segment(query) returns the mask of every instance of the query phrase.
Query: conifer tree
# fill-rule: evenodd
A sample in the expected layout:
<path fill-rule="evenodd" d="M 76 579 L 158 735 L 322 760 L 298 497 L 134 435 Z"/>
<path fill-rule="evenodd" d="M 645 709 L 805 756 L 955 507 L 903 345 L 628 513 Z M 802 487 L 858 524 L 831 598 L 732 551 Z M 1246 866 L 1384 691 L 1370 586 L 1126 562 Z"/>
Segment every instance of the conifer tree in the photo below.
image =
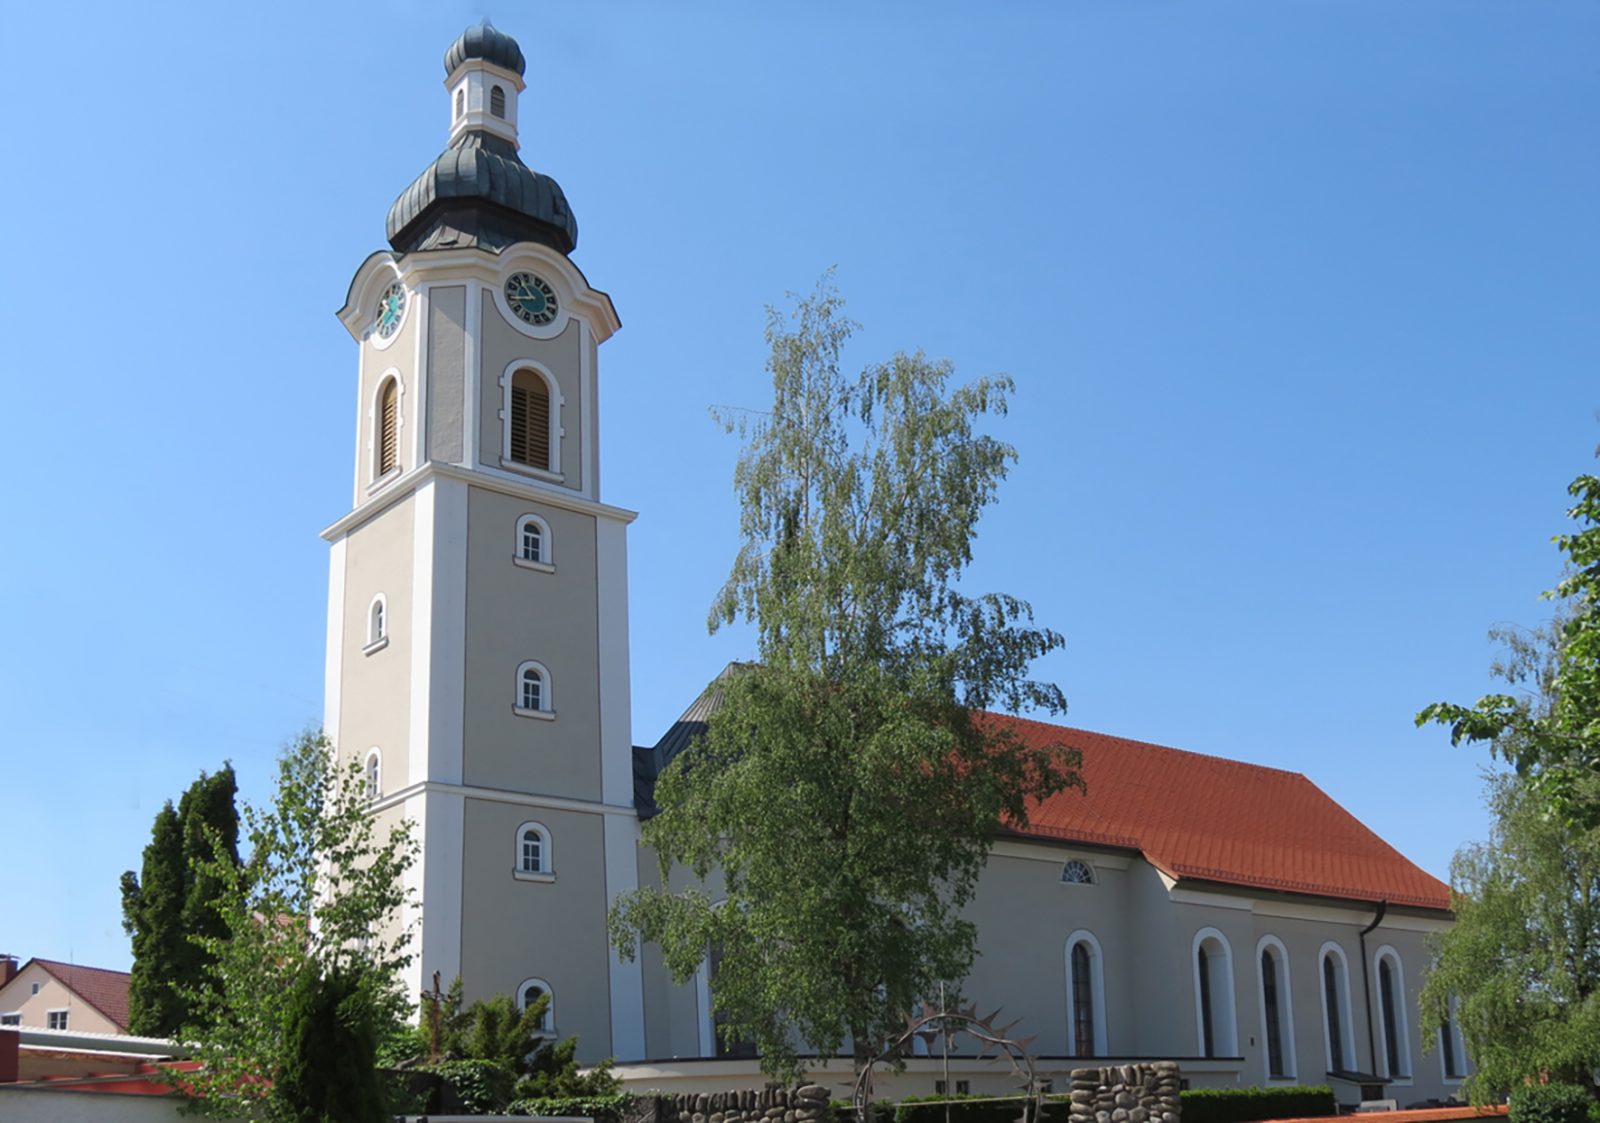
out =
<path fill-rule="evenodd" d="M 238 784 L 230 763 L 215 774 L 202 773 L 181 796 L 176 808 L 169 800 L 157 815 L 139 874 L 126 870 L 121 879 L 124 930 L 132 937 L 133 965 L 130 986 L 130 1033 L 166 1037 L 177 1031 L 191 1013 L 182 991 L 208 970 L 212 959 L 196 938 L 220 936 L 225 931 L 217 905 L 219 883 L 201 871 L 200 859 L 213 856 L 212 836 L 236 865 L 238 860 L 238 817 L 234 802 Z"/>

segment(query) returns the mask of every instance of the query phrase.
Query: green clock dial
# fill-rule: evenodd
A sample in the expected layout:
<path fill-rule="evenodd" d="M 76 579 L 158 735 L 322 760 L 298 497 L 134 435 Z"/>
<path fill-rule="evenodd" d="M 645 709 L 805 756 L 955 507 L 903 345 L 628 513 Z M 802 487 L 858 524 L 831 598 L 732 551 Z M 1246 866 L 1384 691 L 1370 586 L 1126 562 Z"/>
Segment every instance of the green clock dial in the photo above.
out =
<path fill-rule="evenodd" d="M 557 312 L 557 297 L 551 286 L 541 278 L 528 272 L 519 272 L 513 274 L 506 282 L 504 291 L 506 300 L 513 313 L 526 323 L 536 326 L 543 326 L 553 322 Z"/>
<path fill-rule="evenodd" d="M 406 291 L 403 285 L 395 282 L 384 294 L 379 302 L 375 324 L 376 330 L 379 336 L 386 339 L 393 336 L 400 326 L 406 306 Z"/>

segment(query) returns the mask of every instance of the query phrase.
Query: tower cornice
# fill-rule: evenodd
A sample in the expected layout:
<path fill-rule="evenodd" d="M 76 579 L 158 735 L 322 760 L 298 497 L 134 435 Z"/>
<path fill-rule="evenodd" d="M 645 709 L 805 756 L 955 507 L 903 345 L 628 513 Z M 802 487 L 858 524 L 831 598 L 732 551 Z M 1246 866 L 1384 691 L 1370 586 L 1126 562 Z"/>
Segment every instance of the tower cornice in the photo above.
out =
<path fill-rule="evenodd" d="M 345 302 L 337 314 L 355 340 L 361 341 L 371 326 L 371 308 L 383 288 L 397 279 L 414 288 L 427 283 L 459 282 L 470 279 L 498 289 L 512 273 L 526 269 L 559 276 L 571 292 L 570 307 L 588 322 L 598 344 L 607 341 L 622 325 L 610 295 L 591 286 L 581 269 L 563 254 L 538 243 L 517 243 L 497 253 L 477 248 L 420 251 L 402 255 L 380 250 L 370 255 L 358 269 L 349 286 Z"/>
<path fill-rule="evenodd" d="M 467 469 L 434 461 L 426 461 L 419 467 L 401 476 L 369 501 L 362 504 L 320 532 L 320 537 L 329 542 L 335 542 L 382 512 L 412 496 L 432 479 L 451 480 L 551 507 L 585 514 L 629 525 L 639 516 L 637 512 L 588 499 L 567 489 L 544 486 L 478 470 Z"/>

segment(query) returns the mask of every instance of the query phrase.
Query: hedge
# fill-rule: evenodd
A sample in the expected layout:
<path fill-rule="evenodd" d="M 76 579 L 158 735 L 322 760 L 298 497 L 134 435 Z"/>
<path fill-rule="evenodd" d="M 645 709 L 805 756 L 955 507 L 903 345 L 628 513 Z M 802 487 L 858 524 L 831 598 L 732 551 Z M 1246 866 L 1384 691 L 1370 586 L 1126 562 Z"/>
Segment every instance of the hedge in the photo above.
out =
<path fill-rule="evenodd" d="M 539 1097 L 516 1100 L 507 1107 L 505 1114 L 516 1116 L 590 1116 L 598 1123 L 619 1123 L 634 1097 L 629 1093 L 619 1093 L 614 1095 L 587 1097 Z"/>
<path fill-rule="evenodd" d="M 968 1094 L 936 1094 L 924 1097 L 909 1096 L 894 1104 L 878 1103 L 877 1118 L 886 1119 L 892 1109 L 893 1123 L 944 1123 L 946 1107 L 948 1102 L 950 1123 L 1015 1123 L 1022 1115 L 1027 1098 L 1018 1096 L 990 1097 Z M 1042 1115 L 1043 1123 L 1067 1123 L 1070 1115 L 1070 1100 L 1063 1098 L 1049 1098 L 1044 1102 Z"/>
<path fill-rule="evenodd" d="M 1307 1086 L 1255 1087 L 1235 1089 L 1190 1089 L 1180 1093 L 1182 1123 L 1250 1123 L 1254 1121 L 1319 1116 L 1332 1116 L 1338 1113 L 1337 1104 L 1329 1085 Z"/>
<path fill-rule="evenodd" d="M 1600 1115 L 1596 1110 L 1596 1102 L 1587 1090 L 1578 1085 L 1556 1083 L 1544 1085 L 1532 1085 L 1516 1089 L 1509 1097 L 1509 1123 L 1586 1123 Z"/>

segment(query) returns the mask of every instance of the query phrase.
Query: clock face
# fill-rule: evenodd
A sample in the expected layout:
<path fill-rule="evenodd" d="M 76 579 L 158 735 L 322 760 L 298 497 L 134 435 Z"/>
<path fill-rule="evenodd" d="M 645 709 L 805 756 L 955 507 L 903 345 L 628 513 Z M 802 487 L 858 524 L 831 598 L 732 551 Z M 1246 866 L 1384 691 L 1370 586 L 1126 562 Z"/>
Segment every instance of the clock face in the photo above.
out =
<path fill-rule="evenodd" d="M 403 285 L 395 282 L 384 294 L 379 303 L 375 323 L 375 327 L 380 337 L 387 339 L 393 336 L 400 326 L 406 306 L 406 292 Z"/>
<path fill-rule="evenodd" d="M 517 272 L 507 280 L 504 291 L 507 302 L 514 313 L 526 323 L 537 326 L 548 325 L 555 318 L 557 310 L 557 298 L 551 286 L 541 278 L 528 272 Z"/>

